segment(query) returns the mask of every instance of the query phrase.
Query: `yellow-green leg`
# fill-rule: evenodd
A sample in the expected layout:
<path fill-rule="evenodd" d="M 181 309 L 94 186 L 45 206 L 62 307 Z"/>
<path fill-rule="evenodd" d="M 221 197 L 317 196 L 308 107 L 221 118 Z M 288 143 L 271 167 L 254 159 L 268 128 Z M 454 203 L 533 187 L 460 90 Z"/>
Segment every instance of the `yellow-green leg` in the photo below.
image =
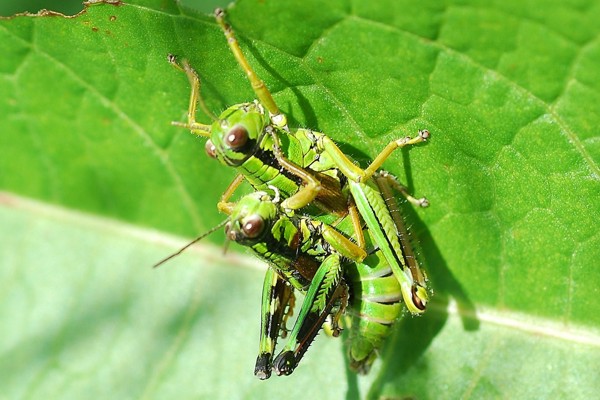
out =
<path fill-rule="evenodd" d="M 215 17 L 226 38 L 231 51 L 239 64 L 247 76 L 255 93 L 260 101 L 268 110 L 272 121 L 276 127 L 287 130 L 287 119 L 285 115 L 281 113 L 270 92 L 262 80 L 258 76 L 248 62 L 240 47 L 232 29 L 224 20 L 225 14 L 224 10 L 217 8 L 215 11 Z"/>
<path fill-rule="evenodd" d="M 187 123 L 173 121 L 171 125 L 182 127 L 188 129 L 195 134 L 204 137 L 210 137 L 210 125 L 203 124 L 196 121 L 196 117 L 197 105 L 199 104 L 203 111 L 213 119 L 217 119 L 207 108 L 200 94 L 200 80 L 196 72 L 189 64 L 187 60 L 183 60 L 180 66 L 177 62 L 175 55 L 169 55 L 168 60 L 175 68 L 185 73 L 189 81 L 191 87 L 189 104 L 188 108 Z"/>

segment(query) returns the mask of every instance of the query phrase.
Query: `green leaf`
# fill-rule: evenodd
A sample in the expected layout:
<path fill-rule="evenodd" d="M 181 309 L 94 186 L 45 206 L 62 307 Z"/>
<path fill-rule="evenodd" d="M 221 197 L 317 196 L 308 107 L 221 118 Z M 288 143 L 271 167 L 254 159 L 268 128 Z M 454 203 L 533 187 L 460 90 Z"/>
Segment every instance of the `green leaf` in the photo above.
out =
<path fill-rule="evenodd" d="M 594 366 L 600 363 L 599 267 L 600 251 L 600 141 L 596 126 L 600 126 L 600 2 L 498 2 L 298 1 L 276 2 L 241 0 L 227 12 L 248 57 L 294 125 L 324 131 L 363 164 L 374 157 L 389 141 L 427 127 L 433 135 L 428 144 L 393 154 L 384 166 L 402 179 L 417 196 L 426 195 L 432 204 L 427 210 L 408 210 L 436 296 L 425 317 L 402 319 L 371 374 L 363 379 L 345 371 L 342 341 L 319 337 L 293 376 L 260 382 L 252 375 L 258 332 L 258 315 L 262 272 L 243 256 L 220 259 L 220 249 L 207 244 L 154 271 L 149 266 L 181 245 L 170 234 L 194 237 L 222 220 L 214 205 L 235 173 L 203 156 L 204 141 L 168 123 L 186 118 L 189 89 L 186 78 L 165 61 L 169 52 L 190 60 L 202 79 L 202 94 L 212 112 L 255 97 L 212 17 L 179 7 L 173 0 L 137 0 L 128 4 L 95 2 L 72 19 L 50 14 L 0 19 L 0 191 L 1 283 L 0 394 L 8 398 L 353 398 L 592 398 L 600 389 Z M 222 244 L 222 233 L 211 240 Z"/>

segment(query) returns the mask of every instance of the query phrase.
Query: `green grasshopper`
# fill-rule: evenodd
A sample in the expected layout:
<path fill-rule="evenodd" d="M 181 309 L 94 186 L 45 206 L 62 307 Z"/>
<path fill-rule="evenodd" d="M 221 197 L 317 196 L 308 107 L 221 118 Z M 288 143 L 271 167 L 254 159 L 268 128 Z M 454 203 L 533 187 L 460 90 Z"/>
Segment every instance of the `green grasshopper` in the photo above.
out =
<path fill-rule="evenodd" d="M 255 375 L 261 379 L 269 379 L 272 369 L 279 375 L 288 375 L 293 372 L 324 323 L 328 323 L 333 336 L 339 336 L 341 317 L 347 315 L 345 322 L 350 327 L 348 354 L 350 367 L 360 373 L 367 373 L 377 356 L 377 352 L 403 310 L 401 288 L 380 250 L 373 242 L 367 227 L 363 233 L 366 243 L 366 251 L 348 238 L 355 228 L 349 218 L 339 220 L 335 228 L 309 216 L 296 214 L 280 207 L 279 191 L 273 187 L 276 197 L 272 199 L 266 192 L 257 191 L 243 197 L 236 203 L 223 203 L 222 208 L 229 215 L 227 219 L 177 252 L 157 263 L 155 268 L 224 225 L 228 239 L 248 247 L 269 264 L 264 280 L 261 311 L 261 329 L 259 351 L 255 367 Z M 286 324 L 293 311 L 295 300 L 294 292 L 304 293 L 304 300 L 287 342 L 277 357 L 273 357 L 278 338 L 287 336 Z M 383 173 L 377 173 L 376 180 L 386 194 L 391 192 Z M 406 262 L 417 266 L 408 240 L 405 244 Z M 397 221 L 404 238 L 408 237 L 401 221 Z"/>
<path fill-rule="evenodd" d="M 272 192 L 270 186 L 276 187 L 284 199 L 281 205 L 287 209 L 297 210 L 313 202 L 325 213 L 343 216 L 350 211 L 359 245 L 364 246 L 360 219 L 364 220 L 401 285 L 404 300 L 410 312 L 417 314 L 424 312 L 428 299 L 425 278 L 417 266 L 410 266 L 405 261 L 402 241 L 382 195 L 372 178 L 384 161 L 395 149 L 422 142 L 429 137 L 429 131 L 420 131 L 418 137 L 399 139 L 388 144 L 367 169 L 362 170 L 337 147 L 333 141 L 321 133 L 305 129 L 290 130 L 285 115 L 281 113 L 269 91 L 248 63 L 231 29 L 224 21 L 224 11 L 217 9 L 215 13 L 217 21 L 226 36 L 229 47 L 248 77 L 259 101 L 234 105 L 225 110 L 211 125 L 199 124 L 195 119 L 197 104 L 206 109 L 199 94 L 200 82 L 194 70 L 185 61 L 178 67 L 185 72 L 192 86 L 187 123 L 174 123 L 188 128 L 195 134 L 210 138 L 206 144 L 207 153 L 226 165 L 234 166 L 241 174 L 224 193 L 219 204 L 221 210 L 244 177 L 257 190 Z M 426 199 L 416 199 L 408 194 L 405 188 L 397 183 L 394 178 L 386 175 L 387 179 L 412 203 L 421 206 L 429 205 Z M 360 214 L 359 218 L 353 211 L 355 206 Z M 174 57 L 170 56 L 171 62 L 176 66 Z M 314 216 L 319 214 L 309 210 Z"/>
<path fill-rule="evenodd" d="M 273 368 L 278 375 L 288 375 L 293 372 L 328 316 L 334 336 L 339 335 L 339 321 L 344 312 L 351 318 L 348 352 L 351 369 L 366 374 L 377 356 L 377 351 L 389 333 L 394 322 L 400 317 L 402 310 L 401 288 L 380 249 L 374 247 L 368 229 L 364 232 L 367 243 L 368 253 L 343 234 L 344 229 L 352 232 L 352 225 L 341 222 L 335 229 L 322 222 L 307 216 L 298 216 L 279 207 L 278 198 L 272 199 L 267 193 L 258 191 L 243 197 L 237 204 L 228 203 L 224 208 L 230 215 L 225 229 L 229 239 L 249 247 L 270 264 L 263 286 L 261 336 L 259 351 L 254 373 L 261 379 L 268 379 Z M 285 346 L 273 362 L 273 354 L 280 331 L 286 333 L 285 323 L 294 300 L 293 289 L 305 294 L 301 309 Z M 385 185 L 387 179 L 376 176 L 377 181 Z M 412 255 L 408 242 L 407 251 Z M 410 262 L 416 264 L 414 258 Z"/>
<path fill-rule="evenodd" d="M 236 203 L 227 203 L 224 208 L 230 215 L 225 227 L 227 238 L 249 247 L 270 265 L 265 277 L 262 296 L 260 345 L 254 374 L 261 379 L 267 379 L 273 369 L 279 375 L 289 375 L 295 368 L 327 318 L 332 315 L 332 330 L 337 335 L 339 331 L 337 323 L 346 306 L 348 295 L 348 288 L 344 281 L 344 272 L 341 259 L 364 260 L 366 252 L 336 230 L 319 221 L 294 216 L 290 213 L 282 213 L 278 203 L 279 199 L 272 200 L 266 192 L 257 191 L 243 197 Z M 286 321 L 293 311 L 294 290 L 305 295 L 299 314 L 289 336 L 287 344 L 273 362 L 274 351 L 280 333 L 287 335 Z"/>

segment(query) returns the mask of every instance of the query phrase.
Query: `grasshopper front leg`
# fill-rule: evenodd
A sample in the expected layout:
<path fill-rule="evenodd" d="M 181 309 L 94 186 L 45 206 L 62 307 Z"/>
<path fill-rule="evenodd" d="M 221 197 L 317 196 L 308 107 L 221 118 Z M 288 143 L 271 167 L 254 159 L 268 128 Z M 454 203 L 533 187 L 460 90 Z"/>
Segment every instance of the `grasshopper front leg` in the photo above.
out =
<path fill-rule="evenodd" d="M 172 122 L 172 125 L 189 129 L 194 134 L 204 137 L 210 137 L 210 125 L 203 124 L 196 121 L 196 117 L 197 105 L 199 104 L 202 110 L 205 113 L 214 120 L 217 118 L 208 110 L 200 93 L 200 79 L 197 73 L 190 65 L 187 60 L 183 60 L 180 66 L 175 55 L 170 54 L 167 59 L 171 65 L 180 71 L 185 73 L 191 86 L 190 96 L 188 108 L 187 123 L 176 121 Z"/>

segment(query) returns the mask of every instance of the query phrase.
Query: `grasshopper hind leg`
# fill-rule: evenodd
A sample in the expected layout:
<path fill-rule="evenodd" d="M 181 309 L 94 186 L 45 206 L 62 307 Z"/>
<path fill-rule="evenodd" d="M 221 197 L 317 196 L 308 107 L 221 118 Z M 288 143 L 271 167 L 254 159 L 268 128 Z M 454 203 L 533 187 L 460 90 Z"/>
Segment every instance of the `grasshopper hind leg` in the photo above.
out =
<path fill-rule="evenodd" d="M 265 276 L 263 287 L 261 317 L 261 329 L 259 351 L 255 366 L 255 376 L 262 380 L 268 379 L 271 375 L 273 367 L 273 355 L 279 336 L 284 337 L 287 332 L 285 325 L 293 309 L 294 301 L 294 296 L 292 287 L 283 280 L 273 269 L 269 268 Z"/>
<path fill-rule="evenodd" d="M 415 206 L 425 208 L 429 206 L 429 201 L 426 197 L 416 198 L 409 193 L 407 187 L 400 183 L 397 178 L 386 171 L 381 171 L 381 170 L 374 174 L 374 177 L 379 184 L 380 187 L 383 184 L 387 185 L 392 188 L 399 193 L 409 202 Z"/>
<path fill-rule="evenodd" d="M 286 345 L 273 362 L 273 368 L 278 375 L 290 375 L 295 369 L 326 320 L 334 312 L 332 316 L 337 326 L 338 312 L 338 306 L 345 307 L 348 294 L 348 288 L 342 277 L 343 272 L 339 256 L 332 255 L 324 260 L 314 277 L 307 292 L 297 319 L 291 332 Z"/>

